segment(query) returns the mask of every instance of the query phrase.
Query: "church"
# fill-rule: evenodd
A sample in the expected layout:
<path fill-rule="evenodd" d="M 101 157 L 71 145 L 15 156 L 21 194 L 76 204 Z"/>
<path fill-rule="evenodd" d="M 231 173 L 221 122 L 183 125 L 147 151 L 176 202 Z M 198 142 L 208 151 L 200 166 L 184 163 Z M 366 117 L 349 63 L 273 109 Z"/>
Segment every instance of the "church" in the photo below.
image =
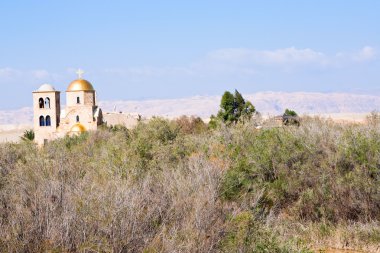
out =
<path fill-rule="evenodd" d="M 88 81 L 82 78 L 83 71 L 77 70 L 78 78 L 70 83 L 66 91 L 66 108 L 61 111 L 61 104 L 60 91 L 55 90 L 53 86 L 49 84 L 43 84 L 40 88 L 33 92 L 34 129 L 35 135 L 35 142 L 41 146 L 50 140 L 63 137 L 66 135 L 75 135 L 87 131 L 92 131 L 97 130 L 98 126 L 103 123 L 103 118 L 101 109 L 96 105 L 96 92 L 91 83 Z"/>

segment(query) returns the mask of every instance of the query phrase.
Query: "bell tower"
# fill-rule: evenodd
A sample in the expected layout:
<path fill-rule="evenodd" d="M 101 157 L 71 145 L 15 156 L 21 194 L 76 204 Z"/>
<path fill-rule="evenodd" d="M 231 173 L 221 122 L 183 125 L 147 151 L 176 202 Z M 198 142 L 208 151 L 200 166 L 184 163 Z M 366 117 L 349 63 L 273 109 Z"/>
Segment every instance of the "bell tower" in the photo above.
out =
<path fill-rule="evenodd" d="M 60 123 L 60 92 L 55 90 L 53 86 L 48 84 L 43 84 L 39 89 L 33 92 L 33 102 L 34 120 L 33 120 L 35 136 L 35 141 L 40 145 L 44 144 L 48 140 L 53 139 L 55 133 Z"/>

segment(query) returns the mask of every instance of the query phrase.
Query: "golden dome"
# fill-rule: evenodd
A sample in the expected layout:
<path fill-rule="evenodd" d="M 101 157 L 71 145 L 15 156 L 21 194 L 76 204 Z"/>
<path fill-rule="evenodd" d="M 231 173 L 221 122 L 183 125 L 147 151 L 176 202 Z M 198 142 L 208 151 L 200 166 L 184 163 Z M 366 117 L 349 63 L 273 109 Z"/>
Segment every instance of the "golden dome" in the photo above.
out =
<path fill-rule="evenodd" d="M 70 83 L 70 84 L 67 89 L 67 91 L 94 91 L 94 89 L 91 83 L 88 81 L 84 79 L 77 79 Z"/>
<path fill-rule="evenodd" d="M 73 125 L 70 130 L 70 132 L 78 133 L 85 132 L 86 130 L 86 129 L 82 124 L 78 123 L 74 125 Z"/>

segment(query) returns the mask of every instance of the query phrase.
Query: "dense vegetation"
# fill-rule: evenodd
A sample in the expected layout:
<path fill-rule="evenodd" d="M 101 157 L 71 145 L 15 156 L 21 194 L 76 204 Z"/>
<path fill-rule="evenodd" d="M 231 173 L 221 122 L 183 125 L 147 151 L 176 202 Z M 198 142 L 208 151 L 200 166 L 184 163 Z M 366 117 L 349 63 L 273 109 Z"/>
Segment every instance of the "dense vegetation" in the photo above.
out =
<path fill-rule="evenodd" d="M 230 125 L 219 124 L 215 129 L 210 129 L 198 118 L 183 117 L 175 121 L 155 118 L 146 123 L 140 122 L 132 131 L 122 127 L 105 128 L 99 131 L 53 141 L 40 149 L 27 140 L 17 144 L 0 144 L 0 252 L 41 252 L 45 251 L 98 252 L 309 252 L 313 249 L 326 246 L 347 247 L 376 251 L 380 241 L 380 124 L 376 114 L 365 124 L 340 124 L 317 118 L 303 118 L 301 126 L 289 126 L 273 127 L 270 120 L 263 123 L 261 129 L 256 129 L 255 119 Z"/>

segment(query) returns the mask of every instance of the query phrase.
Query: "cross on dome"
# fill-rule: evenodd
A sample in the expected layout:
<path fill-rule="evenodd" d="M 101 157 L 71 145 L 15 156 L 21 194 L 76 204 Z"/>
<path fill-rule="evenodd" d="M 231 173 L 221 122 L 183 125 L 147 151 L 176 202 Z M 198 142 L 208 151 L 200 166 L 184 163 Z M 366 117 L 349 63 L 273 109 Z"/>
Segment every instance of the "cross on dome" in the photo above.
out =
<path fill-rule="evenodd" d="M 82 79 L 82 75 L 84 74 L 84 71 L 80 69 L 79 68 L 76 72 L 77 76 L 78 74 L 78 79 Z"/>

